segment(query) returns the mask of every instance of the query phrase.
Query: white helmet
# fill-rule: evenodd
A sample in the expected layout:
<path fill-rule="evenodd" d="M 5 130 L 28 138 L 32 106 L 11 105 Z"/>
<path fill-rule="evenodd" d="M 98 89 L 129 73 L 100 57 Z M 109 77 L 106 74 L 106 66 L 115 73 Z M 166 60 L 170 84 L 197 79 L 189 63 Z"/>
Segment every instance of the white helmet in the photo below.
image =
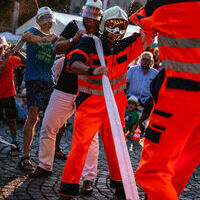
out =
<path fill-rule="evenodd" d="M 100 22 L 99 30 L 102 35 L 104 33 L 105 25 L 106 21 L 113 19 L 119 19 L 124 20 L 128 25 L 128 17 L 125 11 L 120 8 L 121 7 L 116 6 L 112 7 L 108 9 L 105 11 L 104 12 L 101 23 Z"/>
<path fill-rule="evenodd" d="M 0 39 L 0 48 L 5 46 L 9 46 L 7 42 L 5 37 L 3 36 L 1 36 Z"/>
<path fill-rule="evenodd" d="M 82 14 L 82 18 L 83 17 L 94 19 L 100 21 L 101 18 L 103 13 L 102 8 L 102 4 L 101 0 L 87 0 L 86 4 L 83 6 L 81 16 Z"/>
<path fill-rule="evenodd" d="M 98 8 L 102 10 L 102 1 L 100 0 L 87 0 L 87 1 L 84 6 L 89 6 Z"/>
<path fill-rule="evenodd" d="M 48 7 L 43 7 L 39 9 L 37 13 L 36 20 L 36 22 L 40 25 L 42 25 L 46 23 L 50 22 L 54 23 L 55 21 L 55 19 L 53 11 Z M 45 16 L 45 19 L 43 19 L 43 22 L 40 22 L 40 18 L 42 17 L 44 18 Z"/>
<path fill-rule="evenodd" d="M 37 18 L 39 18 L 44 15 L 53 15 L 53 11 L 48 7 L 42 7 L 38 10 L 37 14 Z"/>

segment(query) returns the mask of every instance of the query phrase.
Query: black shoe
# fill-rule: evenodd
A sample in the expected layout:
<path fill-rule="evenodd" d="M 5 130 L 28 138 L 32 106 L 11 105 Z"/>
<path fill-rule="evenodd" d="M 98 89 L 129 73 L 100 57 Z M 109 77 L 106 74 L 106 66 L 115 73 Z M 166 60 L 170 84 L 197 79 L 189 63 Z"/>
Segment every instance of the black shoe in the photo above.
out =
<path fill-rule="evenodd" d="M 82 194 L 89 195 L 91 195 L 93 191 L 93 185 L 92 187 L 93 182 L 88 180 L 84 180 L 86 181 L 83 181 L 83 185 L 82 190 L 81 189 Z"/>
<path fill-rule="evenodd" d="M 13 142 L 15 143 L 11 143 L 16 146 L 11 146 L 11 148 L 10 155 L 13 156 L 18 156 L 20 154 L 20 150 L 19 147 L 18 142 Z"/>
<path fill-rule="evenodd" d="M 123 187 L 118 187 L 120 188 L 116 188 L 115 192 L 115 196 L 120 198 L 121 199 L 126 199 L 125 192 Z"/>
<path fill-rule="evenodd" d="M 29 175 L 30 178 L 37 178 L 49 176 L 52 174 L 52 171 L 50 171 L 43 169 L 42 168 L 38 166 L 34 172 Z"/>

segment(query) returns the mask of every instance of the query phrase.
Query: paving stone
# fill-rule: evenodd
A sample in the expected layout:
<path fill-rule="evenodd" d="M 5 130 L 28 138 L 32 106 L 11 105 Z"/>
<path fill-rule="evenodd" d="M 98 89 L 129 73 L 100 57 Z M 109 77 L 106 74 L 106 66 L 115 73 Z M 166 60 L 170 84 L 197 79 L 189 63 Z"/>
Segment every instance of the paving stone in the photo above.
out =
<path fill-rule="evenodd" d="M 5 199 L 7 200 L 17 200 L 19 199 L 15 196 L 10 196 Z"/>
<path fill-rule="evenodd" d="M 0 143 L 0 199 L 17 200 L 57 200 L 58 196 L 62 173 L 63 169 L 65 165 L 65 161 L 55 159 L 54 164 L 54 168 L 52 176 L 44 178 L 32 179 L 27 177 L 29 173 L 25 171 L 20 170 L 17 165 L 20 157 L 12 157 L 8 156 L 10 148 Z M 73 199 L 80 200 L 113 200 L 117 198 L 114 195 L 114 190 L 109 187 L 110 182 L 109 179 L 109 174 L 108 167 L 105 154 L 104 154 L 102 141 L 100 144 L 98 170 L 98 175 L 94 182 L 94 190 L 92 196 L 85 196 L 81 194 L 80 197 Z M 180 200 L 200 200 L 200 164 L 193 174 L 186 187 L 180 196 Z M 136 142 L 128 140 L 128 146 L 131 163 L 132 163 L 133 171 L 135 171 L 139 163 L 141 152 L 141 146 Z M 64 151 L 68 154 L 71 148 L 72 134 L 71 132 L 73 128 L 71 125 L 65 132 L 62 139 L 61 143 L 61 147 Z M 32 144 L 31 151 L 32 162 L 36 165 L 38 164 L 38 155 L 39 133 L 39 127 L 37 127 L 35 136 Z M 0 134 L 5 140 L 10 141 L 10 136 L 7 125 L 0 122 Z M 20 143 L 21 150 L 23 141 L 22 125 L 18 124 L 17 127 L 18 131 L 18 139 Z M 142 189 L 138 187 L 138 191 L 141 199 L 145 195 Z M 82 186 L 82 180 L 80 183 L 80 189 Z"/>
<path fill-rule="evenodd" d="M 43 194 L 38 193 L 36 194 L 31 194 L 31 199 L 45 200 L 47 199 L 41 195 Z"/>

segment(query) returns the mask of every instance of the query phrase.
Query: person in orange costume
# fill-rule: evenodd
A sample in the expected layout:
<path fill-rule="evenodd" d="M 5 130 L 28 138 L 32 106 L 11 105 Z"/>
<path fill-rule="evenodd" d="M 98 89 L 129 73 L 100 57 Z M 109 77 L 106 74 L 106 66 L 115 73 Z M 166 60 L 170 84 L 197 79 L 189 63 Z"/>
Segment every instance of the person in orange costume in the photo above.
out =
<path fill-rule="evenodd" d="M 177 200 L 194 170 L 198 165 L 200 161 L 200 107 L 199 101 L 200 97 L 200 51 L 199 47 L 200 41 L 200 29 L 198 25 L 200 18 L 199 12 L 200 8 L 200 1 L 179 0 L 175 1 L 169 0 L 148 0 L 145 8 L 131 16 L 130 19 L 140 25 L 147 33 L 152 34 L 158 33 L 158 40 L 160 55 L 164 68 L 152 83 L 151 89 L 154 100 L 154 107 L 150 116 L 150 122 L 145 134 L 145 140 L 140 163 L 136 172 L 136 180 L 145 191 L 147 200 Z"/>
<path fill-rule="evenodd" d="M 101 129 L 100 134 L 104 144 L 104 148 L 108 163 L 110 172 L 111 186 L 116 188 L 116 194 L 123 193 L 123 188 L 117 159 L 109 122 L 102 86 L 102 74 L 108 75 L 113 91 L 121 119 L 122 124 L 124 127 L 124 117 L 127 100 L 124 91 L 126 84 L 126 73 L 128 68 L 128 64 L 143 52 L 142 38 L 140 34 L 136 33 L 129 37 L 122 39 L 125 34 L 128 23 L 126 12 L 116 6 L 105 11 L 100 26 L 102 37 L 101 37 L 107 68 L 100 66 L 100 62 L 96 50 L 93 38 L 87 37 L 83 38 L 79 44 L 68 55 L 68 65 L 72 72 L 79 74 L 78 79 L 78 87 L 79 93 L 76 99 L 76 112 L 74 122 L 73 138 L 72 143 L 72 148 L 68 156 L 62 178 L 60 193 L 60 200 L 71 199 L 71 197 L 79 195 L 79 182 L 90 144 L 97 130 Z"/>

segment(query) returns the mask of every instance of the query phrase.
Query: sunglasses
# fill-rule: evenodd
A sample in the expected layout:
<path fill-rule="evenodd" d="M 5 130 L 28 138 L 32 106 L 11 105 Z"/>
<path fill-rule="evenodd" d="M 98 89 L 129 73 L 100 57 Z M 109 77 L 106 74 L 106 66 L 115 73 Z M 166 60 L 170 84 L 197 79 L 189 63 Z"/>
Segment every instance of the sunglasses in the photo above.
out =
<path fill-rule="evenodd" d="M 51 23 L 49 22 L 54 23 L 55 21 L 55 17 L 54 16 L 50 14 L 45 14 L 47 15 L 42 15 L 41 18 L 40 16 L 38 20 L 41 25 L 48 23 Z"/>
<path fill-rule="evenodd" d="M 42 19 L 40 20 L 45 19 L 53 19 L 53 16 L 49 14 L 45 14 L 47 15 L 43 15 L 38 19 Z"/>
<path fill-rule="evenodd" d="M 128 23 L 124 20 L 120 19 L 112 19 L 107 21 L 106 20 L 105 27 L 105 28 L 109 33 L 122 35 L 123 34 L 125 33 Z"/>
<path fill-rule="evenodd" d="M 125 20 L 121 19 L 109 19 L 111 20 L 107 20 L 105 23 L 105 27 L 106 26 L 110 28 L 114 28 L 117 27 L 121 29 L 125 29 L 127 26 L 127 22 Z"/>

